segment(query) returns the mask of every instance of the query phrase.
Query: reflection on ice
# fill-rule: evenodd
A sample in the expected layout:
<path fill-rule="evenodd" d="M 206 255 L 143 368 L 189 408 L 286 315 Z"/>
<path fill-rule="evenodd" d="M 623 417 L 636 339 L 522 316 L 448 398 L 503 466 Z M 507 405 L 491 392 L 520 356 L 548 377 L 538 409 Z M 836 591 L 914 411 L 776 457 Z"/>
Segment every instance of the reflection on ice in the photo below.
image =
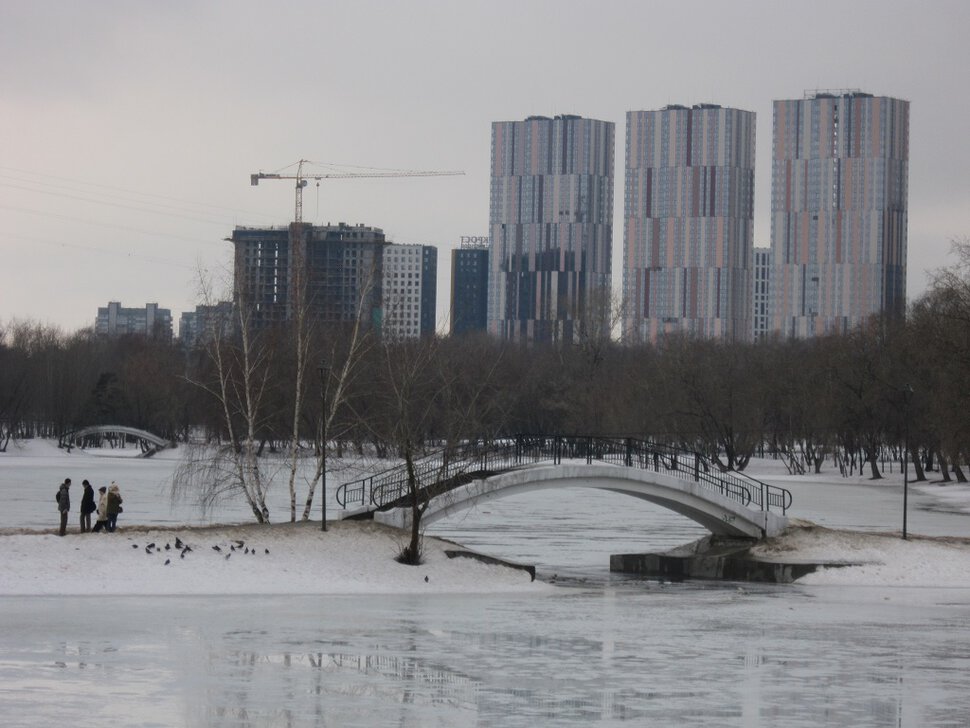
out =
<path fill-rule="evenodd" d="M 844 589 L 752 587 L 741 593 L 731 586 L 674 585 L 664 589 L 630 580 L 608 586 L 566 590 L 553 596 L 275 597 L 217 598 L 5 598 L 0 603 L 5 629 L 0 637 L 0 697 L 6 725 L 93 724 L 124 716 L 124 725 L 245 726 L 501 726 L 638 724 L 767 727 L 774 726 L 952 726 L 970 713 L 966 674 L 970 666 L 970 604 L 945 605 L 925 594 L 915 602 L 863 589 L 847 600 Z"/>

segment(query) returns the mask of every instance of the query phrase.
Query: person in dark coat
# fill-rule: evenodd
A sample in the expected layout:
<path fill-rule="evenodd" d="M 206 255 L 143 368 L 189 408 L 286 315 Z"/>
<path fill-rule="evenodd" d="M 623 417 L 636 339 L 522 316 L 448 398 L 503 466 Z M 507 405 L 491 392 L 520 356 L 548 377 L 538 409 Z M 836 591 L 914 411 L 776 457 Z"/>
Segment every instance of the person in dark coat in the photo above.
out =
<path fill-rule="evenodd" d="M 60 513 L 60 522 L 59 535 L 63 537 L 66 533 L 68 514 L 70 510 L 70 497 L 69 490 L 71 483 L 71 478 L 66 478 L 59 488 L 57 494 L 57 499 L 58 509 Z"/>
<path fill-rule="evenodd" d="M 96 506 L 94 494 L 94 489 L 86 478 L 82 483 L 83 487 L 83 491 L 80 509 L 80 521 L 81 533 L 85 533 L 91 531 L 91 513 L 96 510 Z"/>
<path fill-rule="evenodd" d="M 113 480 L 108 489 L 106 504 L 107 526 L 107 532 L 114 532 L 116 529 L 117 519 L 120 512 L 122 512 L 122 499 L 119 488 Z"/>
<path fill-rule="evenodd" d="M 97 507 L 97 520 L 91 532 L 101 532 L 103 528 L 105 533 L 107 531 L 107 514 L 106 510 L 107 506 L 107 488 L 102 485 L 99 489 L 99 499 Z"/>

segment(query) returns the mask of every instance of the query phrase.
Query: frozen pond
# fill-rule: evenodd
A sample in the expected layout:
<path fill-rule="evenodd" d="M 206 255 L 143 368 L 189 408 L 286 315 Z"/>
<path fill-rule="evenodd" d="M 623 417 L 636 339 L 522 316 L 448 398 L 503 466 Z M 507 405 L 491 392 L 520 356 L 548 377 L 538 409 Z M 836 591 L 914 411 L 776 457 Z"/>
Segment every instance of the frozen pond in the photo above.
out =
<path fill-rule="evenodd" d="M 554 596 L 451 596 L 191 598 L 7 598 L 0 601 L 4 626 L 0 647 L 0 700 L 6 725 L 251 726 L 594 726 L 620 725 L 771 726 L 963 726 L 969 713 L 970 609 L 964 594 L 954 599 L 945 590 L 891 595 L 873 589 L 713 587 L 626 582 L 592 589 L 567 588 Z"/>
<path fill-rule="evenodd" d="M 540 575 L 564 585 L 552 595 L 145 597 L 0 597 L 0 713 L 3 725 L 250 726 L 608 726 L 616 725 L 768 726 L 966 726 L 970 705 L 970 589 L 664 584 L 609 575 L 608 554 L 679 545 L 705 533 L 687 519 L 623 496 L 569 488 L 551 498 L 548 491 L 501 500 L 435 524 L 431 532 L 496 555 L 539 565 Z M 801 479 L 794 483 L 796 514 L 827 525 L 888 531 L 900 528 L 901 494 L 898 484 L 847 486 Z M 162 499 L 165 459 L 111 464 L 127 495 L 125 517 L 140 522 L 185 522 L 185 514 Z M 45 465 L 39 475 L 22 475 L 17 489 L 0 469 L 4 498 L 17 491 L 16 519 L 2 525 L 51 526 L 53 486 L 67 474 L 78 482 L 85 476 L 75 459 L 65 473 Z M 913 533 L 969 536 L 970 516 L 946 510 L 933 498 L 912 490 L 909 525 Z"/>

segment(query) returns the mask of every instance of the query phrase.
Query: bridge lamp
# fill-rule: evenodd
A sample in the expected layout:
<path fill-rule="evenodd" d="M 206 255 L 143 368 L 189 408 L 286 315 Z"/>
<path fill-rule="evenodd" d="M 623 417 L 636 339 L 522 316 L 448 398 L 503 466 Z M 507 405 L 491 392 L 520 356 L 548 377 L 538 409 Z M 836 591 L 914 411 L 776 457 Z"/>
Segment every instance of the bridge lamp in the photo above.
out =
<path fill-rule="evenodd" d="M 909 491 L 909 419 L 910 401 L 913 395 L 913 385 L 907 384 L 903 389 L 903 540 L 906 541 L 906 513 L 908 509 Z"/>
<path fill-rule="evenodd" d="M 327 365 L 319 365 L 318 372 L 321 382 L 321 465 L 321 497 L 322 531 L 327 532 L 327 511 L 326 507 L 327 493 L 327 450 L 328 440 L 327 421 L 328 417 L 327 409 L 330 369 Z"/>

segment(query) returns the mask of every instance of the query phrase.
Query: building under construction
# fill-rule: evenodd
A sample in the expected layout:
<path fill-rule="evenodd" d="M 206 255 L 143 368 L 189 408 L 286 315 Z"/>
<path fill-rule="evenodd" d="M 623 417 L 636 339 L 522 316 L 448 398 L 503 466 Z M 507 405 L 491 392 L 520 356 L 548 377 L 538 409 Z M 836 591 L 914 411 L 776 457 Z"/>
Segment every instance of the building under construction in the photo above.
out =
<path fill-rule="evenodd" d="M 365 326 L 380 329 L 382 312 L 383 253 L 386 242 L 384 232 L 379 228 L 341 223 L 323 226 L 294 223 L 288 226 L 263 228 L 236 227 L 229 239 L 234 245 L 234 295 L 236 303 L 250 310 L 252 325 L 258 329 L 278 325 L 293 319 L 302 306 L 314 321 L 326 323 L 353 322 L 359 314 Z"/>

